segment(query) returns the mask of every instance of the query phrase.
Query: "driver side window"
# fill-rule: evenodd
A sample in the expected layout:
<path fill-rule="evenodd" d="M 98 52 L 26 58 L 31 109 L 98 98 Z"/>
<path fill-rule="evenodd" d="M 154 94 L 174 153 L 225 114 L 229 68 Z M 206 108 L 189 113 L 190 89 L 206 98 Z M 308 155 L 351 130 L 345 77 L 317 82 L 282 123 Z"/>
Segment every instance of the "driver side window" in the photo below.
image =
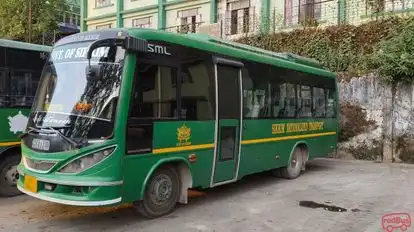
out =
<path fill-rule="evenodd" d="M 172 80 L 176 78 L 177 73 L 177 69 L 169 66 L 161 66 L 156 64 L 150 63 L 139 62 L 136 68 L 135 81 L 133 89 L 127 128 L 127 147 L 128 153 L 147 153 L 152 151 L 153 143 L 153 125 L 155 121 L 168 120 L 175 120 L 177 117 L 177 91 Z"/>

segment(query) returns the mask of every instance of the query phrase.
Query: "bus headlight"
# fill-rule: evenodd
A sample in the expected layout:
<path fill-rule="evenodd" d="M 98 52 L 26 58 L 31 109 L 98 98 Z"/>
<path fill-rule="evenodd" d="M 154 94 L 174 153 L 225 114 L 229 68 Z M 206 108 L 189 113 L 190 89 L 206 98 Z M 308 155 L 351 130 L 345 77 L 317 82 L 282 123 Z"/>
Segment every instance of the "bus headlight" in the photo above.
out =
<path fill-rule="evenodd" d="M 103 160 L 112 154 L 115 149 L 115 147 L 110 147 L 112 148 L 105 149 L 79 158 L 67 164 L 62 168 L 58 171 L 61 173 L 78 173 L 89 168 Z"/>

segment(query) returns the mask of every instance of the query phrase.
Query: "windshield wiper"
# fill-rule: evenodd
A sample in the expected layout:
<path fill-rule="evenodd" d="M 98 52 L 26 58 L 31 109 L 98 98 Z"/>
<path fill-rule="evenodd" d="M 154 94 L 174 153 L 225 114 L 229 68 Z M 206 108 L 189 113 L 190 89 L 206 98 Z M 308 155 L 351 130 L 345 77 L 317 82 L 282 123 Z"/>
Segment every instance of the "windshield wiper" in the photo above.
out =
<path fill-rule="evenodd" d="M 38 127 L 39 129 L 37 129 L 33 127 L 27 127 L 30 129 L 26 132 L 25 132 L 18 137 L 22 138 L 28 135 L 32 132 L 34 131 L 40 133 L 42 133 L 45 132 L 40 129 L 44 129 L 48 129 L 61 137 L 66 141 L 71 144 L 77 148 L 80 148 L 82 144 L 75 141 L 68 137 L 64 135 L 59 131 L 54 128 L 54 127 Z M 57 128 L 64 128 L 68 126 L 62 126 L 60 127 L 56 127 Z"/>
<path fill-rule="evenodd" d="M 20 140 L 21 139 L 30 134 L 31 132 L 36 131 L 37 133 L 37 130 L 36 129 L 32 127 L 27 127 L 30 129 L 20 135 L 19 136 Z"/>
<path fill-rule="evenodd" d="M 80 148 L 81 146 L 81 144 L 64 135 L 59 131 L 52 127 L 44 127 L 54 132 L 60 136 L 66 141 L 70 143 L 76 147 L 76 148 Z"/>

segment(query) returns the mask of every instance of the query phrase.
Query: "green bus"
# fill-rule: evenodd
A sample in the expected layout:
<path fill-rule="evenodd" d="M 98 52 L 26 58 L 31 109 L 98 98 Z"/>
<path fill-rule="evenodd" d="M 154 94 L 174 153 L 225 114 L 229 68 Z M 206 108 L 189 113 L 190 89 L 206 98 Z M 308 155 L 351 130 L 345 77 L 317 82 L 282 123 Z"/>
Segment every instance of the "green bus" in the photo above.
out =
<path fill-rule="evenodd" d="M 42 69 L 52 48 L 45 46 L 15 41 L 10 40 L 0 39 L 0 196 L 13 196 L 21 193 L 16 187 L 18 178 L 17 167 L 20 161 L 20 139 L 18 136 L 25 130 L 29 112 L 37 87 Z"/>
<path fill-rule="evenodd" d="M 57 42 L 44 69 L 25 132 L 22 136 L 22 161 L 18 168 L 19 176 L 18 189 L 36 198 L 63 204 L 82 206 L 116 205 L 122 203 L 133 203 L 139 213 L 148 218 L 155 218 L 172 212 L 177 202 L 187 204 L 187 190 L 209 188 L 237 181 L 247 175 L 270 170 L 286 178 L 294 179 L 304 171 L 307 160 L 325 156 L 336 148 L 338 129 L 338 106 L 336 76 L 312 60 L 289 54 L 280 54 L 203 35 L 183 35 L 147 29 L 109 29 L 109 30 L 85 32 L 66 37 Z"/>

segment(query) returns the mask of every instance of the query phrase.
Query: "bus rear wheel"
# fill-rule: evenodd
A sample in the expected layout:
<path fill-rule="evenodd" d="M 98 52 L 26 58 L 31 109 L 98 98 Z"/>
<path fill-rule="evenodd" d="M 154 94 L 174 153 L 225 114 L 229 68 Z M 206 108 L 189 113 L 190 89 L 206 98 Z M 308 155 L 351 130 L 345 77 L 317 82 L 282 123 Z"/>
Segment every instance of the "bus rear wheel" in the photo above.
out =
<path fill-rule="evenodd" d="M 302 149 L 298 147 L 296 147 L 293 153 L 289 163 L 286 167 L 281 168 L 280 173 L 280 174 L 283 178 L 290 179 L 294 179 L 298 177 L 300 175 L 303 168 L 304 162 L 304 158 L 302 153 Z"/>
<path fill-rule="evenodd" d="M 179 176 L 175 168 L 171 166 L 163 166 L 155 172 L 150 179 L 146 187 L 143 199 L 135 204 L 135 207 L 140 214 L 145 217 L 151 219 L 155 218 L 171 213 L 174 209 L 179 198 L 180 193 L 180 189 L 181 184 Z"/>
<path fill-rule="evenodd" d="M 20 161 L 20 156 L 16 154 L 12 155 L 10 155 L 3 157 L 5 158 L 0 159 L 0 196 L 7 197 L 15 196 L 18 195 L 22 194 L 17 188 L 17 182 L 19 178 L 19 175 L 17 171 L 17 167 Z"/>

